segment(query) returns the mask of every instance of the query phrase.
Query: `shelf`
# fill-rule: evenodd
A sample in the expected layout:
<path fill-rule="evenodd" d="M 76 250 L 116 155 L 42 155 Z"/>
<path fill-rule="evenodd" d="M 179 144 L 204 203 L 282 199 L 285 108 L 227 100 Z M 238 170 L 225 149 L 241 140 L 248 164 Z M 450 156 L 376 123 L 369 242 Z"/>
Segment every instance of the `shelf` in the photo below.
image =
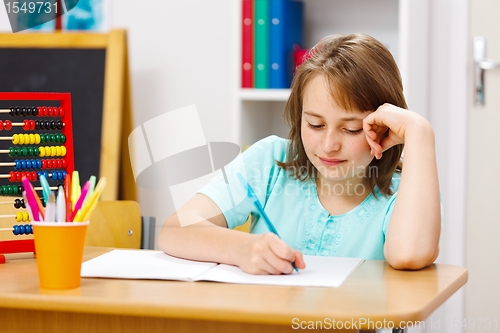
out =
<path fill-rule="evenodd" d="M 287 101 L 290 94 L 290 89 L 258 89 L 244 88 L 239 91 L 240 100 L 245 101 Z"/>

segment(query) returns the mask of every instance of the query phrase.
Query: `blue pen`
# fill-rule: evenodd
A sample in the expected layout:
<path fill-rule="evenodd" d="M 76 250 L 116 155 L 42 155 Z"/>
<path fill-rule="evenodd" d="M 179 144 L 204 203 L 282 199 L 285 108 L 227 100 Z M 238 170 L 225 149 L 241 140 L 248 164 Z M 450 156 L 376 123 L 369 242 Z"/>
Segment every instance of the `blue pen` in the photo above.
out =
<path fill-rule="evenodd" d="M 243 187 L 247 189 L 247 193 L 248 197 L 252 200 L 259 213 L 265 222 L 269 230 L 276 235 L 281 238 L 278 233 L 271 221 L 265 212 L 259 200 L 255 193 L 251 187 L 240 173 L 238 173 L 237 176 Z M 291 263 L 294 269 L 298 272 L 298 268 L 295 265 L 293 261 L 292 263 Z"/>

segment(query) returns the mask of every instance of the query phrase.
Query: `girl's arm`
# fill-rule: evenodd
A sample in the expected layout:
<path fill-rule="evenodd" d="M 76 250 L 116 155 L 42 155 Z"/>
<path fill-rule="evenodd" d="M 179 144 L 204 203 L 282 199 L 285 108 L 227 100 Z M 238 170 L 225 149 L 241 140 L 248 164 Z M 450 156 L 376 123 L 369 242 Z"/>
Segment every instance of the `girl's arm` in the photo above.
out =
<path fill-rule="evenodd" d="M 440 197 L 435 149 L 434 132 L 429 122 L 424 118 L 416 113 L 388 104 L 384 104 L 364 119 L 364 129 L 373 154 L 377 158 L 381 158 L 383 152 L 396 144 L 404 143 L 404 161 L 401 179 L 393 212 L 387 232 L 384 253 L 386 259 L 391 266 L 397 269 L 420 269 L 433 263 L 439 252 L 439 242 L 441 222 Z"/>
<path fill-rule="evenodd" d="M 223 263 L 238 266 L 246 272 L 254 274 L 287 274 L 292 273 L 293 269 L 291 262 L 295 262 L 296 266 L 301 269 L 305 267 L 301 253 L 287 246 L 283 241 L 273 234 L 256 235 L 228 229 L 225 218 L 217 205 L 209 198 L 202 194 L 196 194 L 193 198 L 174 214 L 166 219 L 159 236 L 159 248 L 170 255 L 187 259 Z"/>

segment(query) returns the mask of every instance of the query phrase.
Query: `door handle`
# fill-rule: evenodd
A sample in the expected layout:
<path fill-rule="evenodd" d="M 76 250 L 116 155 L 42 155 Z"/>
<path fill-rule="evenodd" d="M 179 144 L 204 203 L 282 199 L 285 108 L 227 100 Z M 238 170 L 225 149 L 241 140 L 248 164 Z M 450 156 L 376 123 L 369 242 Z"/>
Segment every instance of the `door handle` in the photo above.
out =
<path fill-rule="evenodd" d="M 474 102 L 476 106 L 484 106 L 485 102 L 484 89 L 484 74 L 485 70 L 500 69 L 500 63 L 486 58 L 486 41 L 484 37 L 480 36 L 475 36 L 473 39 L 473 49 L 474 71 Z"/>

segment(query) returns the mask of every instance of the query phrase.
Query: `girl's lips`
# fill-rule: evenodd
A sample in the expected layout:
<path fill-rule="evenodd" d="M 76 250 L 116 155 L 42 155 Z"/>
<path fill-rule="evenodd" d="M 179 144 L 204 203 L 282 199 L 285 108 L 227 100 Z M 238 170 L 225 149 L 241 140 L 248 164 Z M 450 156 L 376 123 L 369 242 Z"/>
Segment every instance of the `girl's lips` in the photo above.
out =
<path fill-rule="evenodd" d="M 319 157 L 319 158 L 323 164 L 330 166 L 334 166 L 342 163 L 346 161 L 347 160 L 335 159 L 331 159 L 323 158 Z"/>

